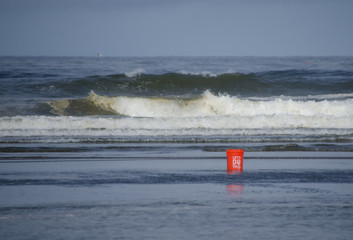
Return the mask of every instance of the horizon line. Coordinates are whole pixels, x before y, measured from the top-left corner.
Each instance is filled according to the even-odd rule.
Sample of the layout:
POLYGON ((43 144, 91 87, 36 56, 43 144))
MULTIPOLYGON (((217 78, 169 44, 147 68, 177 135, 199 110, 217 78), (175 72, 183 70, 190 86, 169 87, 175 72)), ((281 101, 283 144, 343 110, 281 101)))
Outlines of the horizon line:
POLYGON ((301 55, 120 55, 122 56, 114 55, 107 55, 101 54, 98 56, 97 54, 93 55, 16 55, 18 54, 12 55, 1 55, 0 53, 0 57, 84 57, 105 58, 112 58, 119 57, 123 58, 136 57, 146 58, 165 57, 353 57, 353 55, 301 55))

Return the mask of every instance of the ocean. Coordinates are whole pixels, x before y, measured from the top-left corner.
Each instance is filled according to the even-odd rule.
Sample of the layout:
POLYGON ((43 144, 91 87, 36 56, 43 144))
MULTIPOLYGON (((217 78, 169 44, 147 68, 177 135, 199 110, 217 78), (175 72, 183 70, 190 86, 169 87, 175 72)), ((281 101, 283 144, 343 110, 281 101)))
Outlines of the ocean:
POLYGON ((6 239, 227 239, 350 239, 353 234, 353 69, 353 57, 10 57, 2 56, 0 62, 0 234, 6 239), (237 174, 228 174, 226 170, 226 149, 244 149, 244 172, 237 174))

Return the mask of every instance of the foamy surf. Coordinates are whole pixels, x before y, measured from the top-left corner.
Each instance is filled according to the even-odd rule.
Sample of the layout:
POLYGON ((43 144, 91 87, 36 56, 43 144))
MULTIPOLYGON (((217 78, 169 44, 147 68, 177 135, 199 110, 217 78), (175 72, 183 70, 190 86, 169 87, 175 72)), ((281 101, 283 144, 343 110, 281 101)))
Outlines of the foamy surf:
MULTIPOLYGON (((335 100, 295 100, 283 98, 278 98, 271 100, 265 98, 256 100, 242 99, 233 96, 225 95, 214 95, 209 91, 205 91, 200 97, 188 99, 184 98, 137 97, 120 96, 114 97, 103 96, 91 91, 90 95, 85 100, 62 100, 50 103, 53 108, 51 112, 60 115, 67 115, 69 109, 81 103, 80 110, 94 107, 98 116, 100 113, 136 117, 168 118, 191 117, 220 117, 224 116, 243 117, 253 117, 257 118, 264 117, 277 119, 282 118, 300 119, 307 117, 318 117, 322 119, 335 119, 339 122, 345 119, 352 120, 353 116, 353 99, 335 100)), ((317 124, 317 127, 332 127, 337 126, 336 120, 334 124, 317 124)), ((346 124, 338 124, 339 127, 347 127, 346 124)), ((277 127, 284 127, 282 124, 277 127)), ((310 127, 307 123, 305 127, 310 127)))
POLYGON ((45 141, 54 141, 53 137, 61 137, 60 141, 69 142, 86 141, 87 138, 106 137, 112 138, 116 141, 143 141, 163 141, 169 141, 176 138, 183 142, 192 139, 199 139, 196 141, 210 142, 239 141, 243 142, 252 141, 318 141, 349 142, 353 140, 353 122, 351 116, 331 116, 327 115, 315 116, 275 114, 271 115, 237 116, 231 115, 195 117, 130 117, 96 116, 75 117, 71 116, 28 116, 0 117, 0 135, 5 142, 17 137, 33 141, 24 137, 49 137, 45 141))
POLYGON ((109 137, 129 140, 144 137, 148 139, 167 141, 177 138, 187 141, 196 136, 203 141, 231 141, 235 139, 248 141, 248 136, 253 136, 251 141, 260 141, 280 136, 281 141, 307 141, 327 139, 343 141, 351 141, 353 134, 353 98, 347 98, 339 99, 343 96, 338 96, 322 100, 322 96, 310 96, 309 100, 305 97, 293 99, 289 97, 246 99, 223 94, 214 94, 206 90, 201 96, 192 98, 172 97, 156 97, 104 96, 91 91, 88 97, 80 99, 66 99, 50 102, 51 110, 56 116, 24 116, 0 117, 0 135, 4 137, 49 136, 68 138, 63 141, 76 141, 82 137, 109 137))

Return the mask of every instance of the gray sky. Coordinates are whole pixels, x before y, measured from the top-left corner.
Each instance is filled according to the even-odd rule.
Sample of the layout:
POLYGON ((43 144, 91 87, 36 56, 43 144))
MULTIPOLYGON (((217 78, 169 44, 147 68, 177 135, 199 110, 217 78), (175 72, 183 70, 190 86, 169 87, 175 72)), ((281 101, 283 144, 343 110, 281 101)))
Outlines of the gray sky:
POLYGON ((353 0, 0 0, 0 55, 17 55, 94 56, 98 53, 108 56, 236 56, 331 55, 353 55, 353 0))

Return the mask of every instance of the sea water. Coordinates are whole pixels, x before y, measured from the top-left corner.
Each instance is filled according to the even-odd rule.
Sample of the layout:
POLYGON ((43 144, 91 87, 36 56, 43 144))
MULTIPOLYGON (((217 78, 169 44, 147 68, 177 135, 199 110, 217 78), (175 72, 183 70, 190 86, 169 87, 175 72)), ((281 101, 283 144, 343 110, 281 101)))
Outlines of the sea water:
POLYGON ((36 138, 35 142, 59 142, 108 141, 120 142, 131 141, 157 142, 174 141, 209 141, 214 142, 225 141, 229 142, 260 141, 275 137, 284 142, 291 140, 298 142, 319 141, 329 141, 334 143, 327 150, 342 142, 351 142, 353 125, 353 95, 352 66, 353 58, 345 57, 200 57, 101 58, 64 57, 1 57, 0 76, 1 81, 0 98, 0 141, 5 143, 15 141, 30 143, 36 138))
POLYGON ((353 234, 353 153, 353 57, 79 57, 0 57, 0 234, 6 239, 227 239, 349 239, 353 234), (226 174, 226 150, 230 148, 244 148, 244 172, 240 174, 226 174))

